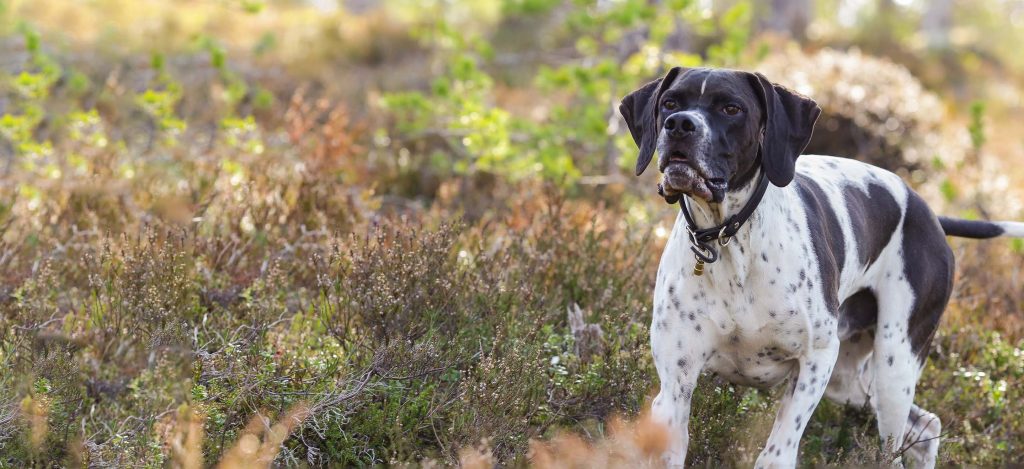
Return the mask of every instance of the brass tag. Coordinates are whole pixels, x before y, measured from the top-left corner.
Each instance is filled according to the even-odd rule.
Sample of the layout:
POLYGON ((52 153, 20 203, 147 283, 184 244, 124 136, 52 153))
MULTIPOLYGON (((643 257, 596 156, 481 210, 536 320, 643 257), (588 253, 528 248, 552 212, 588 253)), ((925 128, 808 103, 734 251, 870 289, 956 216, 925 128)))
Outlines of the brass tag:
POLYGON ((704 267, 705 263, 701 260, 697 260, 693 270, 693 274, 696 276, 701 276, 704 272, 704 267))

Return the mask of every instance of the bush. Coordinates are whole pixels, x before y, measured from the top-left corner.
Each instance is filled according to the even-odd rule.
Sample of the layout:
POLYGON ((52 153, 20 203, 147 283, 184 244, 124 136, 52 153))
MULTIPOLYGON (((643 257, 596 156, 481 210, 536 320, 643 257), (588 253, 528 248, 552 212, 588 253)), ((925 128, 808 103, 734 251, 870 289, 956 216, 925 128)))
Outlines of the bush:
POLYGON ((903 170, 905 175, 916 170, 932 171, 937 167, 954 167, 964 159, 971 147, 965 131, 945 125, 950 117, 939 98, 925 88, 906 68, 887 60, 865 55, 855 49, 848 51, 825 49, 807 55, 789 46, 783 53, 771 54, 756 68, 773 80, 814 98, 823 109, 806 153, 852 157, 893 171, 903 170))

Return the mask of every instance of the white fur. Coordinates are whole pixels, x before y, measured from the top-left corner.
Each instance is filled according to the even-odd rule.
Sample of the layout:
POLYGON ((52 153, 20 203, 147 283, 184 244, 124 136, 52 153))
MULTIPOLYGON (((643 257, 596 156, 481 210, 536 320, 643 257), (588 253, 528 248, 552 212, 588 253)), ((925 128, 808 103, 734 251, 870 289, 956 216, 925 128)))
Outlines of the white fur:
POLYGON ((1001 236, 1016 237, 1024 237, 1024 223, 1018 222, 997 222, 995 223, 1004 230, 1004 234, 1001 236))
MULTIPOLYGON (((935 416, 913 406, 913 388, 921 370, 905 336, 914 293, 902 272, 902 228, 898 229, 872 266, 860 265, 856 243, 847 241, 838 302, 864 288, 873 288, 879 301, 878 328, 874 341, 839 336, 838 311, 830 311, 823 299, 823 284, 809 230, 810 219, 794 184, 781 188, 770 185, 757 211, 728 245, 720 248, 720 260, 705 266, 704 276, 693 276, 694 259, 687 239, 685 218, 679 214, 660 263, 655 289, 651 341, 654 363, 662 383, 652 413, 679 434, 667 456, 669 466, 682 466, 687 452, 690 403, 699 374, 707 369, 737 384, 770 387, 790 378, 790 386, 782 400, 771 434, 755 467, 795 467, 801 435, 822 395, 843 403, 870 404, 878 412, 880 432, 892 452, 900 449, 906 436, 930 442, 911 447, 907 454, 927 468, 934 465, 939 423, 935 416), (926 423, 916 423, 909 417, 927 415, 926 423), (892 333, 881 333, 884 324, 892 333)), ((896 175, 852 160, 820 156, 801 156, 796 171, 810 177, 822 188, 847 240, 853 240, 853 226, 842 197, 853 186, 865 187, 868 182, 884 186, 905 210, 909 191, 896 175)), ((746 189, 729 193, 722 204, 711 206, 699 200, 690 201, 695 222, 702 228, 716 225, 745 205, 754 184, 746 189)))

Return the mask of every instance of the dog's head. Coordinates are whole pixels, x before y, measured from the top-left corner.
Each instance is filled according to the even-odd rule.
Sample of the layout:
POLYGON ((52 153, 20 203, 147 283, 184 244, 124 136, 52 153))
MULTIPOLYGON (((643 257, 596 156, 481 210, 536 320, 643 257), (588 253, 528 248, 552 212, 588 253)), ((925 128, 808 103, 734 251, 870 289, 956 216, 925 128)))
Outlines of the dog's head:
POLYGON ((772 83, 759 73, 702 68, 686 69, 674 67, 662 78, 649 83, 623 98, 619 109, 639 149, 635 174, 642 175, 657 149, 659 170, 663 173, 662 186, 667 199, 686 194, 711 202, 721 202, 728 190, 745 186, 761 168, 771 183, 780 187, 788 185, 794 177, 796 159, 809 142, 820 109, 814 101, 772 83))

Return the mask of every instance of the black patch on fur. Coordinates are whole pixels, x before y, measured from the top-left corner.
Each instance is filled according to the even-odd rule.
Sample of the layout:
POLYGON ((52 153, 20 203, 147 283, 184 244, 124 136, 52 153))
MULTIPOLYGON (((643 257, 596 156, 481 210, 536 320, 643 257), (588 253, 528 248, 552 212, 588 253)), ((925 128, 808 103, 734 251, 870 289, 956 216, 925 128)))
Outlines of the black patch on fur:
POLYGON ((819 273, 822 280, 821 287, 824 293, 825 302, 831 314, 837 314, 839 305, 838 298, 839 281, 842 267, 845 262, 845 240, 837 216, 831 208, 825 193, 815 181, 802 174, 798 174, 796 178, 797 190, 804 204, 807 215, 807 224, 815 254, 818 260, 819 273))
POLYGON ((848 186, 844 192, 844 196, 854 235, 857 241, 858 256, 862 266, 869 266, 875 262, 885 247, 890 241, 900 222, 902 211, 899 205, 889 190, 879 184, 868 183, 867 193, 855 186, 848 186))
POLYGON ((952 291, 955 261, 953 253, 935 216, 922 199, 916 193, 910 192, 904 226, 903 246, 904 274, 912 289, 915 297, 907 326, 907 333, 911 341, 911 349, 918 358, 919 364, 923 365, 931 342, 952 291))

